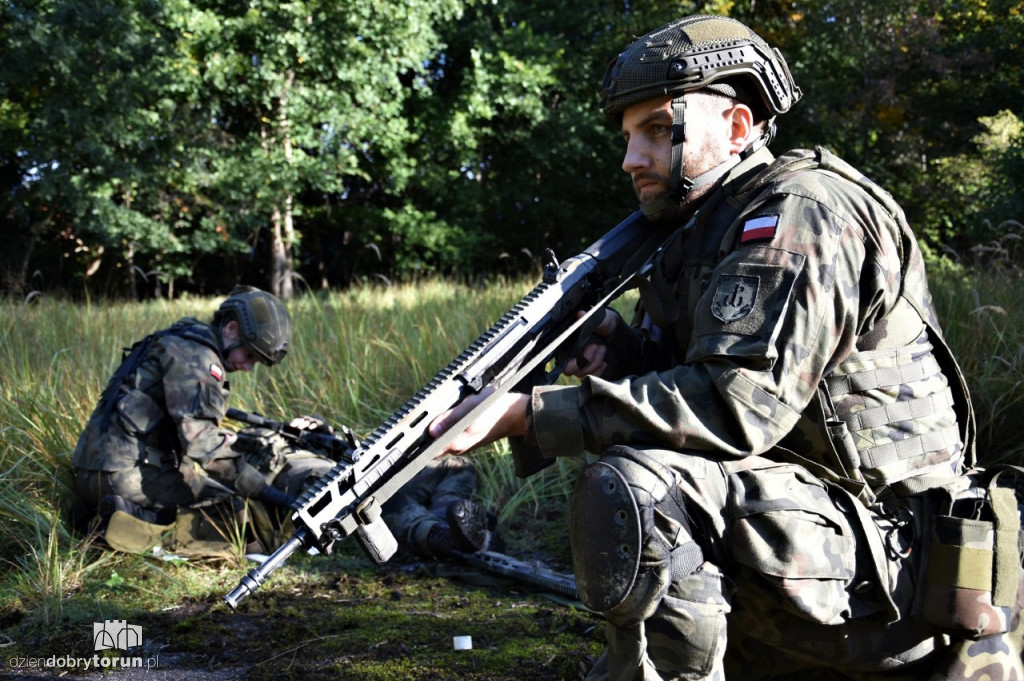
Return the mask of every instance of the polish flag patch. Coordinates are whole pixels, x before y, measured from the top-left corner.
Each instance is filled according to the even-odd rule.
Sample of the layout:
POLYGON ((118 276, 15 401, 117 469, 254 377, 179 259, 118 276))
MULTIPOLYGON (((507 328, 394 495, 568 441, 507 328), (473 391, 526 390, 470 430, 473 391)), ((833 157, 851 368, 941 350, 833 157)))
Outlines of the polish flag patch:
POLYGON ((776 232, 779 219, 779 215, 771 215, 749 219, 744 225, 740 241, 742 243, 760 240, 769 240, 774 238, 776 232))
POLYGON ((215 364, 211 364, 209 368, 209 373, 215 380, 220 381, 224 378, 224 370, 219 365, 215 364))

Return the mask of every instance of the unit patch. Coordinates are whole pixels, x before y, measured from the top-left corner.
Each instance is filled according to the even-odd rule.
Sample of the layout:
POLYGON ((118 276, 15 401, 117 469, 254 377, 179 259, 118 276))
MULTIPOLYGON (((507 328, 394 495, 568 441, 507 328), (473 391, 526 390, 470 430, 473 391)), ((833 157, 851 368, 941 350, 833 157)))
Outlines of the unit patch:
POLYGON ((722 275, 711 302, 711 313, 723 323, 730 323, 744 318, 752 311, 755 303, 759 285, 759 278, 755 276, 735 275, 722 275))
POLYGON ((740 240, 741 244, 759 240, 769 240, 773 238, 776 232, 779 219, 779 215, 771 215, 753 218, 747 221, 744 225, 740 240))

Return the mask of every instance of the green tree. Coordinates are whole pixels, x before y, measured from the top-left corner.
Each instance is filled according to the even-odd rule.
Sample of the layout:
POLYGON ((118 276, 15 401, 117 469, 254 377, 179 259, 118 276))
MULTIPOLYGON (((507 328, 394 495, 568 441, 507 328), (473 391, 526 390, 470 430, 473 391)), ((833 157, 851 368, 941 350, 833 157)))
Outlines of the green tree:
MULTIPOLYGON (((399 195, 412 172, 401 155, 412 134, 402 113, 405 100, 421 85, 417 75, 438 47, 434 24, 461 11, 457 0, 392 1, 371 3, 293 2, 260 2, 236 10, 231 4, 195 2, 191 12, 182 16, 181 30, 192 32, 191 53, 201 76, 209 113, 222 142, 212 159, 213 195, 222 219, 255 248, 262 240, 269 254, 269 288, 284 299, 292 295, 294 258, 301 238, 301 220, 326 201, 337 201, 362 183, 377 185, 383 195, 399 195)), ((336 222, 337 229, 344 230, 344 216, 336 222)))
MULTIPOLYGON (((190 240, 167 226, 175 206, 171 189, 180 162, 172 124, 190 111, 171 95, 181 76, 173 71, 176 36, 161 25, 161 5, 154 1, 132 2, 37 0, 5 2, 7 51, 0 72, 4 156, 10 190, 5 197, 6 234, 21 236, 22 262, 8 270, 10 289, 24 288, 26 270, 38 243, 54 243, 76 264, 75 273, 85 279, 102 270, 118 272, 116 288, 133 288, 135 274, 160 265, 150 257, 187 252, 190 240)), ((46 263, 54 271, 60 263, 46 263)))
POLYGON ((636 36, 697 5, 689 3, 652 2, 637 6, 588 0, 565 6, 537 0, 510 0, 499 3, 475 3, 462 18, 443 29, 445 49, 431 65, 429 96, 415 98, 409 111, 431 152, 431 159, 410 189, 408 199, 460 226, 459 237, 476 248, 454 264, 464 272, 490 272, 496 267, 519 271, 542 258, 543 248, 551 247, 559 258, 573 255, 635 209, 637 205, 621 168, 621 136, 599 111, 600 86, 608 61, 636 36))
POLYGON ((823 144, 830 146, 895 194, 918 231, 934 247, 944 244, 961 251, 969 241, 977 205, 957 201, 942 191, 942 175, 950 159, 976 151, 972 140, 983 131, 982 119, 1003 110, 1021 112, 1022 63, 1019 55, 1024 42, 1024 9, 1018 0, 908 0, 898 3, 879 3, 866 0, 810 0, 802 4, 801 20, 784 48, 806 97, 786 125, 798 120, 791 139, 802 144, 823 144))
POLYGON ((781 122, 777 147, 829 145, 893 192, 931 244, 950 244, 960 250, 986 235, 978 226, 1019 217, 1020 144, 974 144, 1000 110, 1021 117, 1021 40, 1024 15, 1018 0, 907 0, 896 5, 857 0, 788 0, 616 3, 592 0, 571 3, 534 0, 386 0, 349 6, 315 0, 228 3, 218 0, 10 0, 0 6, 0 232, 9 246, 0 257, 4 290, 25 292, 39 269, 58 285, 135 294, 146 281, 173 295, 175 288, 219 292, 242 279, 288 297, 300 276, 314 289, 376 274, 407 279, 434 274, 473 276, 502 267, 514 272, 536 263, 547 246, 561 257, 573 254, 636 207, 622 171, 619 133, 599 113, 600 81, 607 63, 630 39, 687 12, 728 13, 747 22, 781 48, 806 96, 781 122), (980 159, 987 172, 962 175, 977 184, 957 186, 957 171, 980 159))

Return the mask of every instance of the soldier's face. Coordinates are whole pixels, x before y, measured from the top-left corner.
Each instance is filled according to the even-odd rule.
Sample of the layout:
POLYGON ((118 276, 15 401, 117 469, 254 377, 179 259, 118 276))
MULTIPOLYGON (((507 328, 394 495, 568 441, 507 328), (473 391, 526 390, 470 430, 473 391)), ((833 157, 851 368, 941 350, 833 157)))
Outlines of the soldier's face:
POLYGON ((672 123, 671 98, 649 100, 635 104, 623 112, 621 131, 626 147, 622 165, 623 170, 630 175, 635 193, 642 204, 649 202, 667 192, 670 186, 669 173, 671 157, 671 129, 672 123))
MULTIPOLYGON (((250 371, 258 361, 253 353, 243 344, 235 347, 226 355, 224 362, 226 371, 250 371)), ((223 347, 229 347, 240 340, 240 330, 237 321, 230 321, 221 328, 223 347)))
MULTIPOLYGON (((643 101, 624 110, 621 129, 627 147, 621 168, 630 175, 635 193, 643 205, 667 193, 671 187, 672 122, 673 118, 671 96, 643 101)), ((686 177, 695 178, 724 161, 730 154, 738 151, 733 122, 735 110, 746 107, 733 105, 726 99, 695 92, 686 94, 685 137, 683 148, 683 172, 686 177)), ((691 200, 697 197, 698 193, 690 193, 686 198, 691 200)))
POLYGON ((257 362, 255 358, 248 348, 243 345, 231 350, 225 360, 225 370, 229 372, 241 370, 246 372, 251 371, 257 362))

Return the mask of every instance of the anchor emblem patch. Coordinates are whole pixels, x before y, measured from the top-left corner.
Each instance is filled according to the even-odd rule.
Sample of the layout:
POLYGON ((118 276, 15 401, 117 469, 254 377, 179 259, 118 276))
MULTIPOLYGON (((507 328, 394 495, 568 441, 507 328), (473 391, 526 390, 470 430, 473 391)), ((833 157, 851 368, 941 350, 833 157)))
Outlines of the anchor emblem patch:
POLYGON ((755 276, 733 275, 722 275, 711 302, 711 313, 719 320, 726 324, 737 321, 747 316, 753 309, 757 294, 759 283, 759 278, 755 276))

